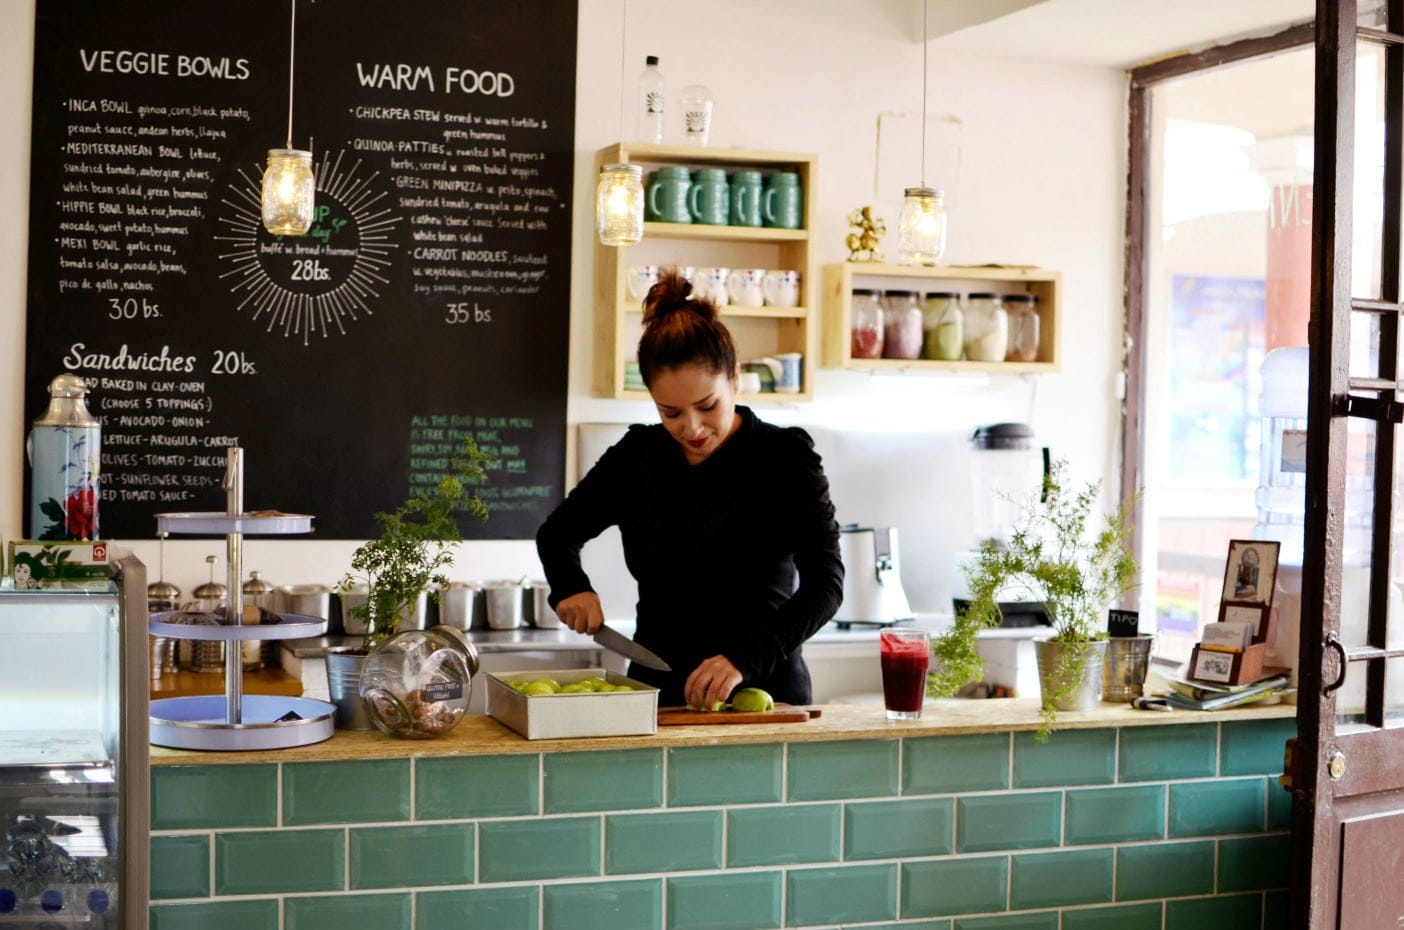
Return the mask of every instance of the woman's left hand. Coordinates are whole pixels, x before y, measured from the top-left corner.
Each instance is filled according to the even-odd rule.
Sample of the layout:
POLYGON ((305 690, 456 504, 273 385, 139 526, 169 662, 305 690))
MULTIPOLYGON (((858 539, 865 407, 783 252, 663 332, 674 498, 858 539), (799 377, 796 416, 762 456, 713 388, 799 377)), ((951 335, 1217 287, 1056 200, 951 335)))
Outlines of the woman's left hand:
POLYGON ((689 676, 684 687, 684 695, 688 704, 701 710, 710 710, 717 701, 725 702, 736 687, 744 679, 742 673, 723 655, 718 654, 703 661, 689 676))

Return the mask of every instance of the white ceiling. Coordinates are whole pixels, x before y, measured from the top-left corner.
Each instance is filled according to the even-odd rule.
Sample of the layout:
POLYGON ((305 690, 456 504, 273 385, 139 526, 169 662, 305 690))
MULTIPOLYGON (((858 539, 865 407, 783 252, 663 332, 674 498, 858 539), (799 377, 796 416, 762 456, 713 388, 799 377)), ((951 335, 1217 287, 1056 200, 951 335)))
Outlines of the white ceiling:
MULTIPOLYGON (((1270 34, 1294 24, 1310 21, 1315 14, 1315 0, 930 0, 928 34, 945 48, 1009 57, 1123 68, 1249 36, 1270 34)), ((921 36, 921 7, 913 3, 915 36, 921 36)))

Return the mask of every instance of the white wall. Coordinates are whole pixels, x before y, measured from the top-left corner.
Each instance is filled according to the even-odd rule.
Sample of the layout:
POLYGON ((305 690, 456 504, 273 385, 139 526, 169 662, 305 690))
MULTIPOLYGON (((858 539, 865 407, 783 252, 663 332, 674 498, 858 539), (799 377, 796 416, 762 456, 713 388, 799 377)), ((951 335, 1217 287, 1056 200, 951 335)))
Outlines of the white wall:
MULTIPOLYGON (((959 182, 932 176, 928 180, 949 190, 951 232, 948 263, 1032 263, 1064 272, 1063 371, 1042 377, 888 376, 821 370, 814 402, 760 410, 776 422, 963 437, 973 425, 1000 420, 1028 420, 1080 478, 1116 477, 1119 469, 1117 376, 1122 328, 1122 241, 1125 176, 1125 75, 1115 69, 1044 64, 951 52, 937 38, 929 48, 928 112, 960 121, 959 182)), ((634 0, 628 7, 625 83, 631 89, 646 54, 660 54, 672 106, 683 84, 705 82, 717 96, 713 145, 818 153, 819 262, 841 261, 847 214, 856 206, 880 201, 894 230, 900 190, 873 191, 876 125, 879 113, 921 113, 920 6, 901 0, 714 0, 704 5, 678 0, 634 0)), ((577 84, 576 177, 568 418, 571 423, 649 421, 656 416, 649 405, 590 396, 594 152, 619 139, 622 0, 580 0, 577 84)), ((12 539, 22 529, 22 435, 39 411, 21 409, 27 233, 24 222, 0 223, 0 535, 12 539)), ((6 0, 0 52, 0 212, 18 218, 27 212, 33 0, 6 0)), ((355 543, 249 540, 244 565, 276 583, 336 580, 355 543)), ((466 578, 540 574, 530 542, 467 543, 452 574, 466 578)), ((187 591, 205 579, 204 554, 223 551, 218 543, 170 540, 166 546, 165 577, 187 591)), ((952 512, 968 513, 964 461, 933 467, 930 493, 955 496, 952 512)), ((905 550, 904 573, 948 570, 905 550)), ((155 543, 137 540, 132 547, 154 564, 155 543)), ((951 534, 964 535, 967 526, 953 518, 951 534)), ((679 141, 674 119, 668 141, 679 141)), ((276 504, 296 511, 296 500, 276 504)))

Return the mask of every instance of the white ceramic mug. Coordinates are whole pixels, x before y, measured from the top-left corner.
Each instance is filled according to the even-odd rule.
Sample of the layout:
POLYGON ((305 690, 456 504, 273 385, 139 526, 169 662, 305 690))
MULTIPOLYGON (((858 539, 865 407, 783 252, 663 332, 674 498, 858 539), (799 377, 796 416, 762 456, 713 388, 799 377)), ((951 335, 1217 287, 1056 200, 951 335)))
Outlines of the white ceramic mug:
POLYGON ((780 371, 775 384, 776 393, 797 393, 801 390, 802 372, 802 354, 797 352, 778 353, 775 357, 780 362, 780 371))
POLYGON ((731 269, 722 267, 697 268, 697 274, 692 280, 694 290, 697 296, 711 301, 718 307, 725 307, 729 302, 727 287, 727 280, 731 269))
POLYGON ((791 308, 798 305, 800 277, 799 272, 792 270, 772 270, 765 274, 762 281, 762 287, 765 303, 772 306, 791 308))
POLYGON ((659 275, 659 267, 655 265, 629 266, 626 271, 626 279, 628 290, 633 299, 642 300, 647 294, 652 285, 657 282, 659 275))
POLYGON ((763 269, 739 269, 731 272, 727 279, 727 290, 732 303, 740 306, 753 307, 761 307, 765 303, 762 284, 767 272, 763 269))

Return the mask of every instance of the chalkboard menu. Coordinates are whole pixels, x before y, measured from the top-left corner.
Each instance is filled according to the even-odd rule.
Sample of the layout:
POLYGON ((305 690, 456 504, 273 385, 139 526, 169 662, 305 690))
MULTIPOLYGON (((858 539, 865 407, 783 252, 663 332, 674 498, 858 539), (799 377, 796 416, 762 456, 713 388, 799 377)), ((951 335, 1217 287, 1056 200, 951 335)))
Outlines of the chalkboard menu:
POLYGON ((245 508, 312 513, 318 538, 365 538, 377 530, 372 517, 443 476, 448 455, 470 434, 494 457, 479 494, 490 505, 490 522, 462 521, 467 538, 529 538, 563 492, 577 8, 574 2, 477 0, 298 0, 294 45, 289 0, 195 3, 184 0, 37 0, 25 398, 27 420, 45 410, 49 380, 66 371, 90 380, 89 409, 103 421, 101 533, 106 538, 149 538, 159 512, 223 510, 225 447, 236 443, 246 449, 245 508), (290 51, 294 52, 293 147, 313 149, 317 187, 315 222, 306 237, 271 236, 261 226, 260 185, 266 151, 288 141, 290 51))

